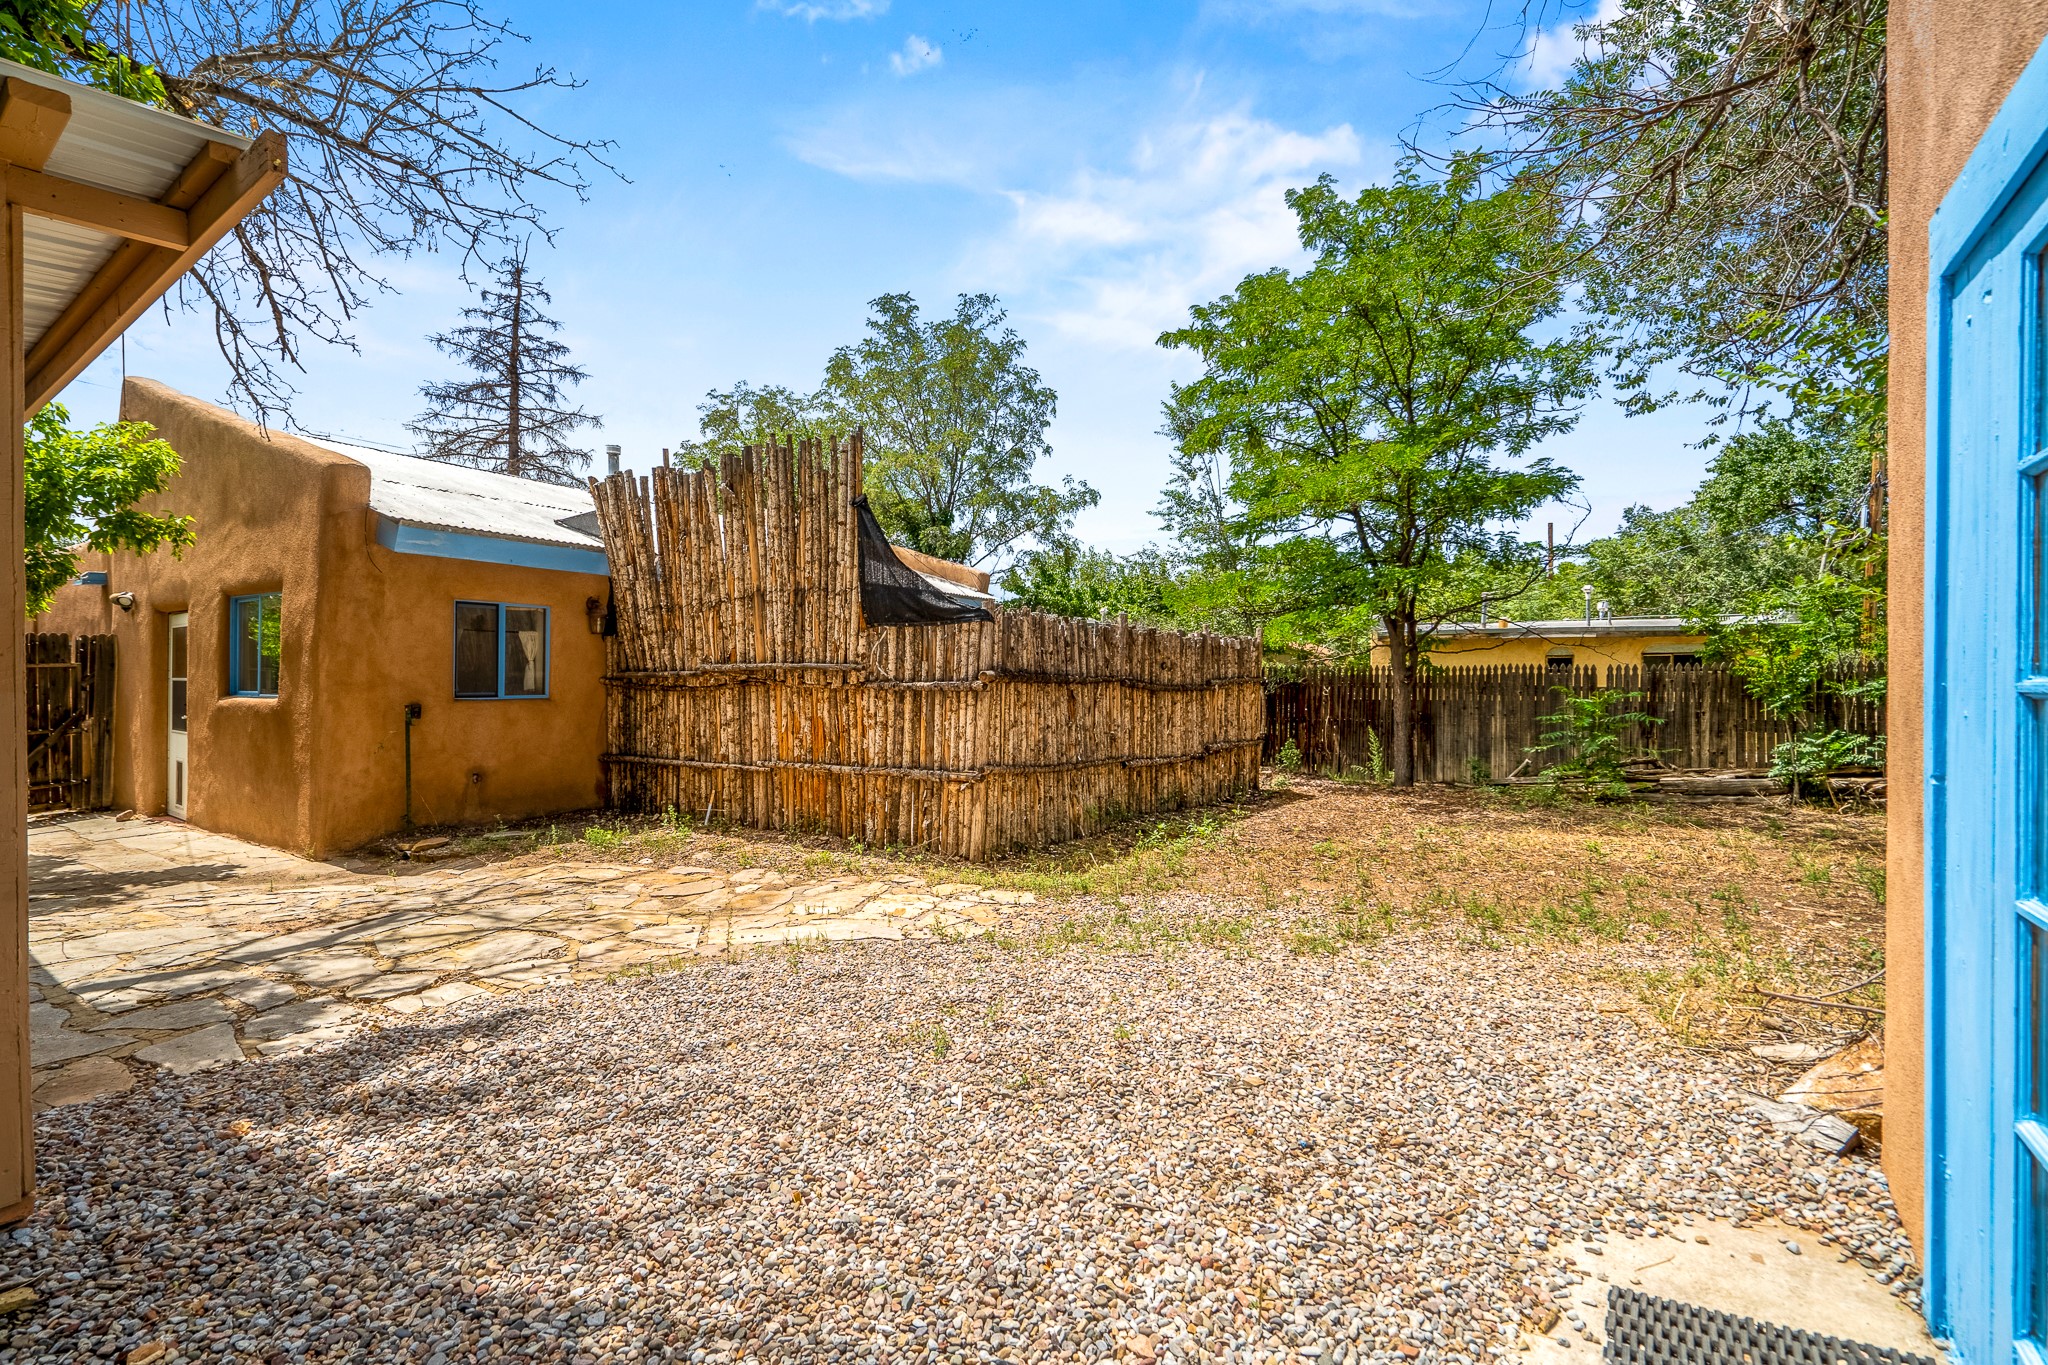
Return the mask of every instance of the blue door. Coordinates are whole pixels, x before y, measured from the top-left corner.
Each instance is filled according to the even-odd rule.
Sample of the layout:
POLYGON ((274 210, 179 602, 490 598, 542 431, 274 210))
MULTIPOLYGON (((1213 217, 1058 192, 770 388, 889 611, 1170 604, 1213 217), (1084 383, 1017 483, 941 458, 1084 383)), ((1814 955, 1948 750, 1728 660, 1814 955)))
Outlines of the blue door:
POLYGON ((1927 746, 1929 1121, 1927 1304, 1931 1324, 1966 1365, 2048 1365, 2048 1026, 2048 482, 2048 59, 2038 52, 1945 200, 1930 229, 1927 670, 1927 746))

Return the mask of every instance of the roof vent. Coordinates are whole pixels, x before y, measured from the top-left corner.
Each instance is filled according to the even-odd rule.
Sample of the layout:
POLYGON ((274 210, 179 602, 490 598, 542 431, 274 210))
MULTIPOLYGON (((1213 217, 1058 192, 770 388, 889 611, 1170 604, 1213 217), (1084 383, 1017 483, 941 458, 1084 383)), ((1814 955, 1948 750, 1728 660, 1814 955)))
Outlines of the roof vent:
POLYGON ((607 475, 617 475, 621 470, 621 446, 617 444, 607 444, 605 448, 607 463, 607 475))

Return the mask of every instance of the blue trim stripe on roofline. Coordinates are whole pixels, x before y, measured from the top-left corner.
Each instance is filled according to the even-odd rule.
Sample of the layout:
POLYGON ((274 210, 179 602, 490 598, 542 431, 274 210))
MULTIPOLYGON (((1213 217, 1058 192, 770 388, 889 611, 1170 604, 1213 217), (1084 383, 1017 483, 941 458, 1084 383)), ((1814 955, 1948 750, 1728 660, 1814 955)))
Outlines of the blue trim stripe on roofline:
POLYGON ((602 576, 609 575, 608 561, 603 551, 417 526, 381 514, 377 514, 377 544, 395 552, 602 576))

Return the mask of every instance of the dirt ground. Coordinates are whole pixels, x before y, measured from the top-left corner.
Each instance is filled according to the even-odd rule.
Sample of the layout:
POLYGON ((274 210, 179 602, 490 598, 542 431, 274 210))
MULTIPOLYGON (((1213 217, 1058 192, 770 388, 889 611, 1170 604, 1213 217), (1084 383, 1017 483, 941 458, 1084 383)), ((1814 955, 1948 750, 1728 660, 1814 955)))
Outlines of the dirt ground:
MULTIPOLYGON (((365 867, 425 895, 444 873, 513 888, 596 873, 655 880, 674 864, 821 879, 909 877, 1002 907, 986 933, 841 943, 803 938, 425 1009, 239 1067, 141 1074, 129 1089, 38 1115, 39 1210, 0 1247, 0 1280, 33 1286, 39 1303, 0 1324, 0 1361, 461 1361, 918 1362, 1118 1360, 1137 1365, 1434 1365, 1595 1359, 1608 1285, 1641 1283, 1679 1251, 1735 1258, 1739 1291, 1807 1274, 1813 1302, 1862 1305, 1847 1320, 1780 1319, 1927 1353, 1915 1267, 1872 1153, 1822 1154, 1749 1112, 1798 1070, 1749 1051, 1762 1038, 1828 1042, 1863 1030, 1867 1015, 1761 997, 1839 991, 1878 972, 1880 819, 1771 802, 1596 806, 1456 789, 1409 792, 1299 780, 1237 808, 1131 822, 1088 843, 974 868, 817 838, 618 820, 469 834, 365 867)), ((1764 1299, 1687 1294, 1710 1308, 1761 1314, 1764 1299)), ((1831 998, 1882 1001, 1875 984, 1831 998)))
MULTIPOLYGON (((817 836, 616 817, 457 836, 428 857, 461 862, 687 859, 716 867, 767 867, 794 876, 909 874, 1036 893, 1042 904, 997 936, 1007 946, 1040 949, 1196 945, 1262 950, 1277 942, 1301 957, 1364 952, 1391 935, 1434 929, 1470 951, 1535 952, 1650 1020, 1682 1045, 1725 1049, 1778 1040, 1844 1041, 1872 1030, 1883 1012, 1884 812, 1771 799, 1675 798, 1618 803, 1570 799, 1532 788, 1387 787, 1267 772, 1266 789, 1242 805, 1130 820, 1100 836, 979 866, 817 836), (1826 1007, 1776 999, 1762 993, 1828 997, 1826 1007)), ((399 871, 388 846, 357 859, 362 870, 399 871)))

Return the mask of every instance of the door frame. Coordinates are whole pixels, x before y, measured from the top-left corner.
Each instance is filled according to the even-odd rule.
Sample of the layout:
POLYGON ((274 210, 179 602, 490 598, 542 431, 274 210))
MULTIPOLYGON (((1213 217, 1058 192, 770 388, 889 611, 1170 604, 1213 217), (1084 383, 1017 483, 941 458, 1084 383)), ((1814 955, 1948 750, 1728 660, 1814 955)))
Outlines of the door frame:
POLYGON ((182 821, 187 818, 191 795, 190 721, 192 709, 192 678, 194 658, 189 610, 168 612, 163 615, 166 627, 164 661, 166 690, 164 695, 166 799, 165 814, 182 821), (173 727, 172 718, 176 704, 172 670, 176 657, 171 638, 182 624, 186 637, 186 648, 184 680, 186 684, 186 728, 181 731, 173 727), (176 763, 183 763, 183 783, 182 800, 173 800, 180 795, 176 763))
POLYGON ((2021 1038, 2016 912, 2021 859, 2039 857, 2042 726, 2020 710, 2020 628, 2042 612, 2021 561, 2035 535, 2048 534, 2048 507, 2018 492, 2029 457, 2047 442, 2035 422, 2044 402, 2042 253, 2048 250, 2048 199, 2037 176, 2048 177, 2048 42, 2031 59, 1929 223, 1923 657, 1926 1208, 1924 1306, 1932 1328, 1954 1340, 1952 1359, 1978 1365, 2048 1365, 2034 1345, 2017 1341, 2020 1279, 2027 1273, 2017 1176, 2022 1164, 2009 1131, 2017 1114, 2021 1038), (1963 516, 1989 506, 1997 519, 1952 538, 1948 505, 1958 481, 1988 477, 1963 516), (1983 752, 1965 753, 1951 777, 1951 725, 1964 726, 1997 762, 1986 766, 1983 752), (1970 853, 1955 882, 1958 914, 1950 914, 1950 859, 1958 845, 1970 853), (2011 366, 1958 364, 1957 353, 1983 349, 2011 366), (1951 612, 1964 582, 1978 591, 1977 611, 1951 612))

